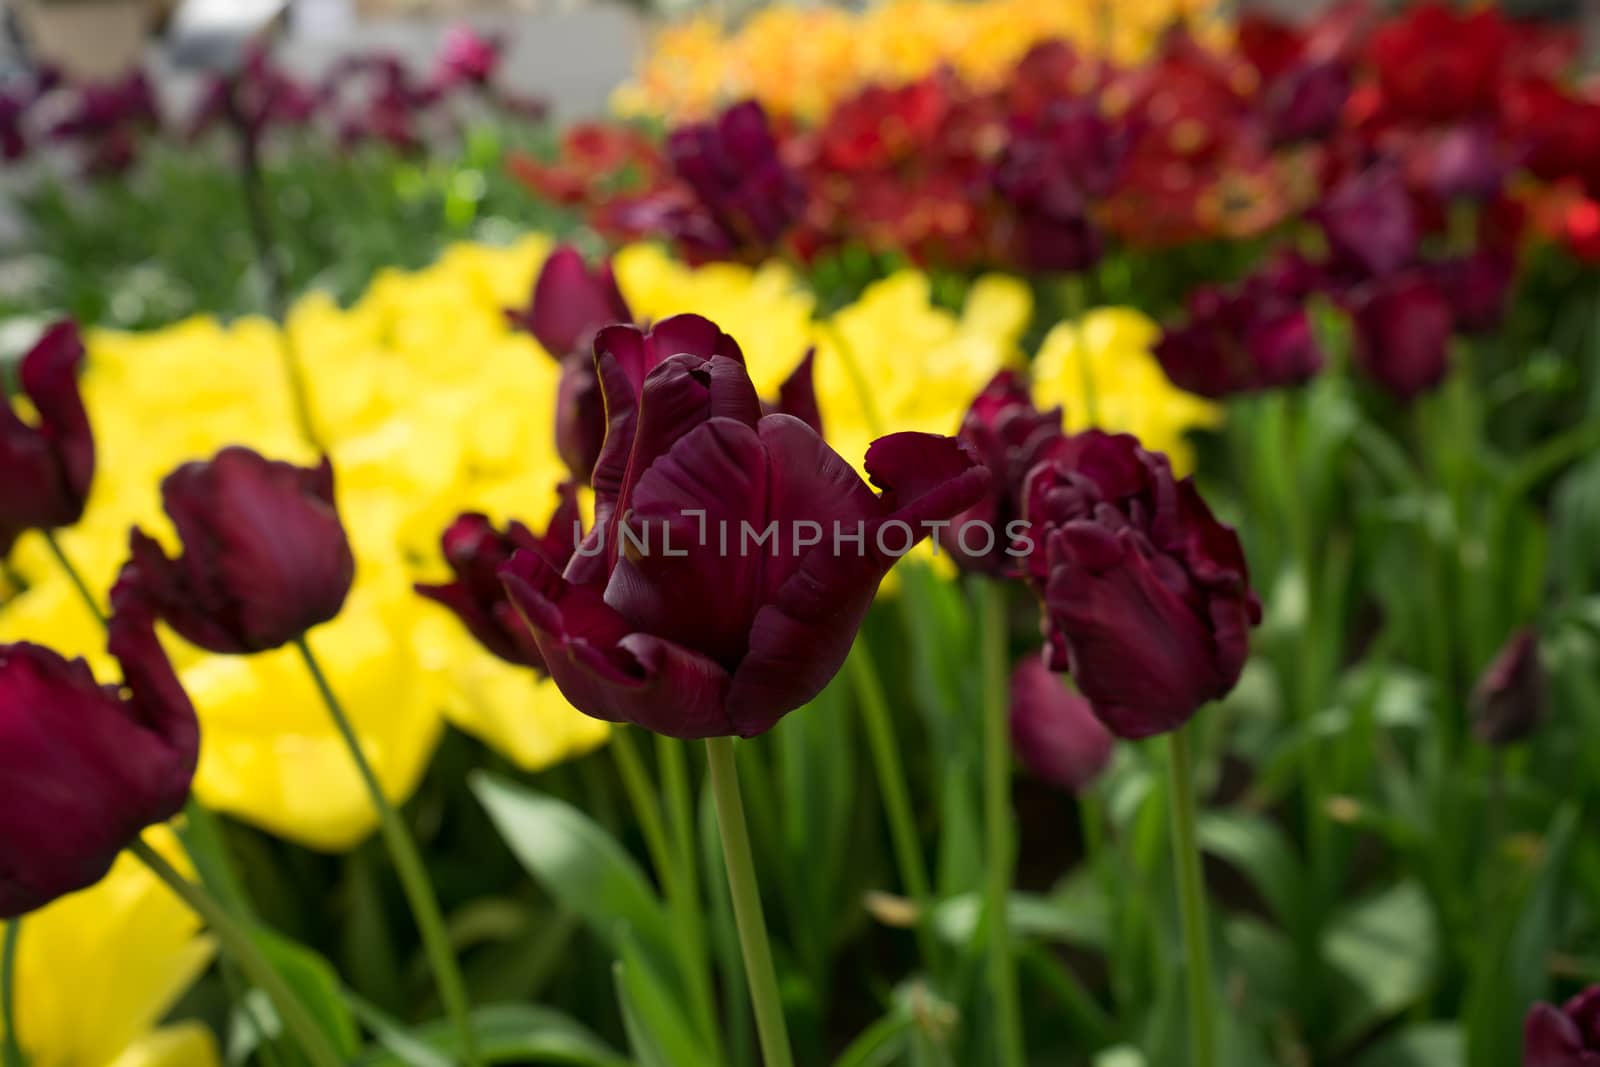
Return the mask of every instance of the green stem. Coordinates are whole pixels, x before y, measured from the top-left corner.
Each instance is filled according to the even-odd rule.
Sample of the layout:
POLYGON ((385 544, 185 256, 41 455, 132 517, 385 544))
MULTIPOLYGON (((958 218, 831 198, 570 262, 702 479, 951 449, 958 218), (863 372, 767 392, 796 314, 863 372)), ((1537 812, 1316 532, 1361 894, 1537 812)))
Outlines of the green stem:
POLYGON ((102 627, 107 625, 106 613, 61 545, 51 529, 41 529, 41 533, 47 545, 74 586, 85 605, 102 627))
POLYGON ((932 930, 933 897, 912 806, 911 796, 899 750, 885 693, 865 638, 858 638, 847 662, 864 722, 902 883, 915 906, 917 939, 924 966, 931 972, 937 972, 937 943, 932 930))
POLYGON ((1216 1067, 1215 1021, 1206 895, 1197 834, 1196 799, 1189 727, 1169 734, 1168 785, 1172 824, 1171 831, 1186 963, 1190 1035, 1190 1067, 1216 1067))
POLYGON ((1026 1058, 1016 970, 1012 954, 1008 910, 1014 863, 1011 802, 1011 753, 1008 723, 1009 694, 1008 633, 1004 585, 998 581, 975 580, 983 672, 984 804, 987 853, 984 910, 987 924, 989 981, 995 1006, 999 1063, 1004 1067, 1022 1067, 1026 1058))
POLYGON ((128 849, 204 921, 223 949, 241 968, 254 984, 263 990, 274 1003, 285 1028, 295 1039, 315 1067, 341 1067, 341 1058, 304 1004, 262 954, 246 931, 203 889, 183 876, 162 856, 141 839, 136 839, 128 849))
POLYGON ((414 841, 385 793, 342 706, 319 665, 304 634, 295 643, 337 729, 350 752, 379 817, 381 833, 411 909, 443 1003, 457 1031, 462 1059, 470 1067, 480 1064, 465 986, 452 950, 440 908, 414 841))
POLYGON ((1062 281, 1062 293, 1065 318, 1074 334, 1078 355, 1077 360, 1087 428, 1094 428, 1099 426, 1098 398, 1087 334, 1082 319, 1087 307, 1085 282, 1082 276, 1070 273, 1062 281))
POLYGON ((875 394, 869 383, 863 367, 856 355, 853 347, 835 321, 830 319, 825 324, 843 365, 851 382, 852 389, 862 409, 863 419, 873 437, 883 436, 883 421, 877 408, 875 394))
POLYGON ((15 981, 16 965, 22 922, 19 916, 5 925, 3 944, 0 944, 0 1031, 0 1062, 6 1067, 25 1067, 26 1060, 21 1049, 16 1026, 15 999, 15 981))
POLYGON ((716 737, 705 740, 711 781, 723 849, 725 865, 765 1067, 792 1067, 793 1061, 753 861, 752 852, 738 782, 733 743, 729 737, 716 737))
POLYGON ((716 1044, 718 1032, 709 979, 706 973, 704 953, 698 935, 699 924, 696 896, 685 891, 685 877, 697 883, 692 874, 685 876, 680 856, 670 841, 659 810, 661 801, 627 726, 618 726, 611 731, 610 744, 626 791, 674 915, 674 940, 700 1023, 707 1037, 716 1044))

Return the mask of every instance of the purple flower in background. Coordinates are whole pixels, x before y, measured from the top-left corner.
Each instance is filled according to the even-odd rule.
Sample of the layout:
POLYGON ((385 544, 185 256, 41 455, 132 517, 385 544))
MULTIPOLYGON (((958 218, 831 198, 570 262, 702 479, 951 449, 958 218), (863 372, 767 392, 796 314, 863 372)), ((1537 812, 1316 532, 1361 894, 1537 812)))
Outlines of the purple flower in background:
POLYGON ((23 422, 11 405, 0 398, 0 557, 9 553, 18 536, 31 529, 50 529, 73 524, 83 515, 95 468, 95 441, 76 378, 85 354, 77 328, 69 320, 53 325, 21 360, 19 385, 38 415, 36 426, 23 422))
POLYGON ((1525 1019, 1523 1067, 1600 1067, 1600 985, 1590 987, 1572 998, 1560 1007, 1543 1003, 1534 1005, 1525 1019))
POLYGON ((1442 382, 1450 370, 1450 341, 1455 324, 1450 304, 1437 284, 1421 271, 1408 271, 1370 284, 1354 295, 1355 360, 1361 371, 1402 402, 1409 402, 1442 382))
POLYGON ((1019 662, 1012 673, 1010 726, 1013 749, 1023 767, 1040 779, 1073 792, 1086 788, 1105 770, 1113 754, 1115 739, 1097 717, 1089 701, 1070 687, 1065 678, 1049 670, 1040 654, 1031 655, 1019 662))
POLYGON ((1078 271, 1095 263, 1102 253, 1102 241, 1089 216, 1090 202, 1112 191, 1129 145, 1126 127, 1109 122, 1090 101, 1057 103, 1032 120, 1020 120, 994 170, 993 183, 998 194, 1016 212, 1016 254, 1026 269, 1042 271, 1078 271))
POLYGON ((1311 214, 1321 226, 1337 264, 1368 277, 1381 277, 1408 265, 1416 256, 1419 238, 1409 195, 1400 175, 1391 167, 1375 166, 1342 182, 1311 214))
MULTIPOLYGON (((759 103, 751 100, 730 107, 714 121, 684 125, 670 131, 665 150, 674 172, 686 185, 727 248, 744 256, 762 256, 776 246, 802 213, 805 203, 804 186, 783 160, 768 117, 759 103)), ((677 220, 692 240, 700 237, 687 220, 677 220)))
POLYGON ((1473 691, 1471 705, 1474 734, 1487 744, 1499 746, 1513 744, 1531 737, 1544 717, 1547 681, 1539 653, 1537 632, 1525 627, 1514 633, 1480 677, 1473 691))
POLYGON ((1484 248, 1460 258, 1440 261, 1432 265, 1432 279, 1449 304, 1457 329, 1468 334, 1492 332, 1499 327, 1505 317, 1516 278, 1516 264, 1513 252, 1484 248))
POLYGON ((1273 141, 1280 144, 1321 139, 1334 131, 1352 88, 1352 78, 1348 66, 1338 59, 1302 63, 1287 70, 1265 90, 1263 101, 1266 124, 1273 141))
POLYGON ((503 42, 497 38, 480 34, 467 24, 457 24, 447 29, 435 62, 433 84, 445 91, 463 85, 486 87, 491 83, 498 68, 504 48, 503 42))

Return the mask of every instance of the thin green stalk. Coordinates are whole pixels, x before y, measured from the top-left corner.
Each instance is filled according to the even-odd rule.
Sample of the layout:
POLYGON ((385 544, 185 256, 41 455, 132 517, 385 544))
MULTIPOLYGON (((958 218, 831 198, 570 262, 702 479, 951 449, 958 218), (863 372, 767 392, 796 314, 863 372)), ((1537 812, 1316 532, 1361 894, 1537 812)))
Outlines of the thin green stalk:
MULTIPOLYGON (((634 742, 628 726, 617 726, 611 732, 610 745, 653 864, 661 880, 674 916, 674 940, 702 1030, 715 1045, 719 1044, 717 1023, 703 949, 698 939, 698 909, 696 899, 685 892, 681 862, 669 838, 659 810, 660 798, 634 742)), ((721 1061, 720 1047, 717 1058, 721 1061)))
POLYGON ((246 931, 203 889, 183 876, 162 856, 141 839, 135 839, 128 850, 142 862, 204 921, 223 949, 236 962, 255 985, 262 989, 273 1002, 286 1031, 291 1034, 315 1067, 341 1067, 341 1058, 309 1011, 287 983, 262 954, 246 931))
POLYGON ((856 355, 853 347, 846 339, 843 332, 834 320, 830 319, 825 324, 851 382, 852 388, 862 409, 863 418, 873 438, 883 434, 883 422, 876 405, 875 395, 868 382, 864 369, 856 355))
MULTIPOLYGON (((706 960, 706 941, 701 912, 702 899, 698 864, 697 831, 684 742, 657 734, 657 754, 676 856, 675 869, 680 876, 679 893, 675 901, 676 921, 684 928, 687 939, 693 946, 697 960, 706 960)), ((709 988, 709 974, 702 977, 709 988)))
POLYGON ((1216 1067, 1216 1041, 1212 973, 1206 897, 1197 832, 1196 797, 1191 746, 1191 726, 1169 734, 1168 787, 1172 822, 1171 833, 1185 953, 1190 1037, 1190 1067, 1216 1067))
POLYGON ((932 927, 933 897, 912 806, 910 790, 901 760, 885 693, 865 638, 858 638, 848 660, 850 674, 862 715, 883 801, 901 880, 916 909, 916 933, 923 964, 931 972, 937 972, 938 950, 932 927))
POLYGON ((103 627, 107 625, 106 613, 61 545, 51 529, 41 529, 41 533, 53 555, 77 591, 83 602, 94 617, 103 627))
POLYGON ((1004 585, 997 581, 975 579, 983 669, 984 807, 987 848, 984 911, 986 917, 989 979, 996 1015, 998 1062, 1004 1067, 1022 1067, 1026 1059, 1017 977, 1011 943, 1008 908, 1014 865, 1011 801, 1011 753, 1008 723, 1009 695, 1009 648, 1004 585))
POLYGON ((757 881, 747 826, 739 788, 733 743, 729 737, 714 737, 706 740, 706 750, 727 875, 765 1067, 794 1067, 757 881))
POLYGON ((1062 283, 1063 311, 1077 342, 1078 364, 1087 427, 1093 428, 1099 425, 1097 389, 1092 366, 1087 334, 1081 320, 1087 308, 1086 290, 1084 278, 1076 274, 1069 274, 1062 283))
POLYGON ((26 1063, 17 1034, 15 1008, 16 994, 15 983, 16 963, 23 920, 19 917, 8 922, 5 927, 3 944, 0 944, 0 1028, 4 1028, 0 1040, 0 1062, 6 1067, 25 1067, 26 1063))
POLYGON ((472 1025, 465 985, 453 953, 440 908, 414 840, 385 793, 342 706, 321 669, 304 634, 295 643, 337 729, 350 752, 379 817, 381 832, 416 922, 444 1007, 457 1031, 462 1059, 470 1067, 477 1067, 481 1062, 472 1025))

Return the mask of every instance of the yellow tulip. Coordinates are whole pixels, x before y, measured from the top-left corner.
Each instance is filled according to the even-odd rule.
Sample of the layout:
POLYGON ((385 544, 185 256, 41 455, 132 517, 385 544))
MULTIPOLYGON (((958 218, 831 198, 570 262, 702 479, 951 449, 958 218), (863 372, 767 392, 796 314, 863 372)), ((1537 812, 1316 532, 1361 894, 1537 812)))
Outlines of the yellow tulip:
POLYGON ((1193 430, 1219 426, 1224 416, 1221 408, 1173 386, 1151 350, 1160 333, 1159 325, 1132 307, 1094 308, 1077 320, 1058 323, 1047 335, 1032 366, 1035 402, 1041 407, 1062 406, 1067 428, 1075 432, 1093 425, 1109 431, 1132 433, 1148 448, 1168 453, 1179 475, 1193 468, 1193 450, 1186 436, 1193 430))
MULTIPOLYGON (((104 880, 92 887, 60 899, 23 919, 18 945, 14 1006, 18 1041, 33 1067, 205 1067, 219 1063, 215 1041, 207 1028, 191 1023, 153 1030, 185 991, 209 966, 215 949, 211 939, 201 933, 201 920, 136 859, 123 854, 104 880)), ((186 872, 186 862, 171 832, 161 827, 147 832, 146 841, 186 872)))

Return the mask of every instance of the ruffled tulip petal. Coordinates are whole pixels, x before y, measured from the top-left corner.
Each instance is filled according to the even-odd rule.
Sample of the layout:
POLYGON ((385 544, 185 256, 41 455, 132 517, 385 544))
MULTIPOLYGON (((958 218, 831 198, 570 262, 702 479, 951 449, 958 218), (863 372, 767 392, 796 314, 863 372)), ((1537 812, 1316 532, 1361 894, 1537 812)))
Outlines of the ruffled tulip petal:
POLYGON ((1524 1050, 1523 1067, 1593 1067, 1600 1064, 1600 1050, 1585 1050, 1583 1035, 1577 1024, 1557 1007, 1547 1004, 1535 1004, 1528 1014, 1524 1026, 1524 1050))
POLYGON ((724 704, 729 681, 726 671, 707 657, 650 635, 638 633, 595 592, 571 585, 540 561, 523 552, 503 572, 509 595, 532 629, 552 678, 571 702, 586 713, 611 722, 630 722, 659 733, 688 740, 732 733, 724 704))
POLYGON ((545 262, 535 284, 530 305, 522 320, 543 348, 558 360, 578 351, 600 329, 610 324, 631 322, 632 317, 607 263, 591 272, 580 253, 572 246, 562 245, 553 251, 545 262))

